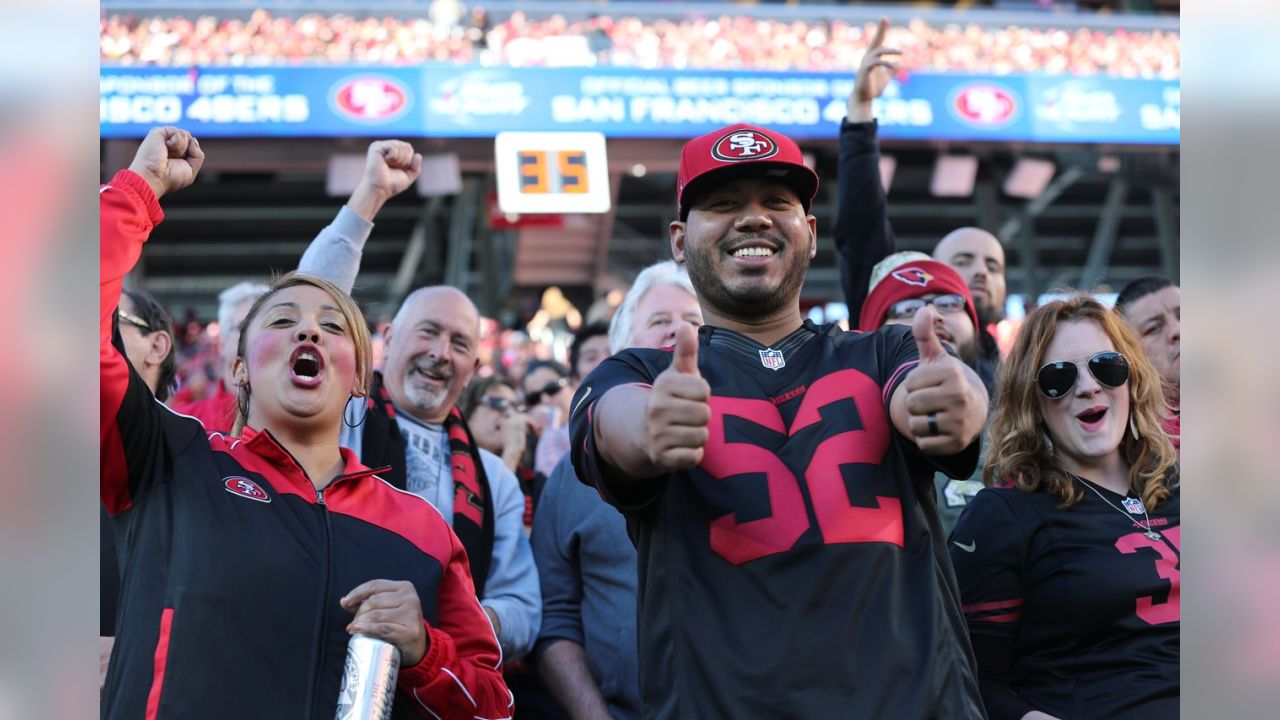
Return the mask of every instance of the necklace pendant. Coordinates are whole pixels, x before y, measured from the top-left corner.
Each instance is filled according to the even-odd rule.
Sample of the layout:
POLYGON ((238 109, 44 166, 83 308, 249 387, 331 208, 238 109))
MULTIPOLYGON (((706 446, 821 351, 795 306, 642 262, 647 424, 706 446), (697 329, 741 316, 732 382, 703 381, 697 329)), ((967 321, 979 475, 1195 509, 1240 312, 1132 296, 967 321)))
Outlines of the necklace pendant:
POLYGON ((1150 539, 1154 540, 1158 540, 1162 537, 1158 532, 1151 530, 1147 530, 1144 534, 1150 539))

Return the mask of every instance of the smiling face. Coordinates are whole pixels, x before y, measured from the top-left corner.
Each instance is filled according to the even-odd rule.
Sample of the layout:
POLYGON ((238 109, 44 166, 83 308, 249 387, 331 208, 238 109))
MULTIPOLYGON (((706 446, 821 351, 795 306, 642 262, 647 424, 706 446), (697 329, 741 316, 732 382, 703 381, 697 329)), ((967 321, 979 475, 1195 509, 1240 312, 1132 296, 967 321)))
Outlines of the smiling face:
POLYGON ((322 289, 307 284, 283 288, 269 296, 244 330, 243 355, 235 359, 232 376, 236 385, 248 384, 251 390, 249 424, 264 429, 339 423, 346 403, 352 394, 363 394, 356 369, 357 361, 353 331, 334 299, 322 289))
POLYGON ((1126 430, 1130 411, 1129 384, 1112 389, 1098 382, 1088 368, 1087 359, 1096 353, 1116 350, 1113 342, 1098 323, 1092 320, 1075 320, 1058 323, 1056 332, 1036 370, 1054 361, 1075 361, 1078 365, 1077 379, 1073 387, 1059 399, 1050 399, 1038 393, 1038 406, 1059 459, 1069 471, 1079 474, 1081 469, 1105 464, 1120 452, 1120 444, 1126 430))
POLYGON ((816 253, 816 219, 805 212, 802 202, 791 188, 781 182, 753 178, 733 181, 709 188, 692 200, 687 221, 670 223, 673 257, 687 266, 691 281, 709 312, 732 318, 752 318, 766 316, 797 302, 810 263, 816 253))
POLYGON ((479 315, 473 303, 458 290, 447 286, 419 289, 409 296, 386 334, 385 386, 395 405, 421 421, 438 424, 444 421, 478 365, 479 315))
POLYGON ((687 323, 696 329, 703 324, 702 313, 695 297, 684 288, 671 285, 660 285, 652 288, 641 297, 634 310, 631 335, 628 342, 628 347, 655 348, 674 346, 676 331, 687 323))

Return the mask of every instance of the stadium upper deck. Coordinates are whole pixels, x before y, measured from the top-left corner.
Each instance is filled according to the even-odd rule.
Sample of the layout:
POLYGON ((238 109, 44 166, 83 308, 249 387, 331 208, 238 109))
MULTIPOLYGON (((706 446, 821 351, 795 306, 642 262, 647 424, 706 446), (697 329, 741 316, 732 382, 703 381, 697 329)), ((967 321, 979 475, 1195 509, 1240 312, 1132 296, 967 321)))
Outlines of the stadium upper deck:
POLYGON ((122 0, 104 3, 100 31, 100 56, 103 64, 165 66, 339 64, 407 65, 429 61, 519 66, 591 66, 841 71, 857 67, 872 21, 883 13, 895 22, 887 43, 903 50, 904 69, 970 73, 1040 73, 1176 79, 1181 71, 1177 17, 968 9, 962 10, 876 5, 676 3, 487 2, 466 6, 454 0, 390 2, 312 2, 307 4, 197 0, 169 4, 122 0))

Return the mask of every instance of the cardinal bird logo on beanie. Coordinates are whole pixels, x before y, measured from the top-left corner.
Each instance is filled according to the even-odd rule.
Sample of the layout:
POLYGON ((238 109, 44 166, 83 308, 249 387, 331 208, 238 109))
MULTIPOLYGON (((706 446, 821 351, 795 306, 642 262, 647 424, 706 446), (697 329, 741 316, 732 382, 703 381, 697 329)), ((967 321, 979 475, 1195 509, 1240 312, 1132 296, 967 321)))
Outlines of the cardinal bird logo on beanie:
POLYGON ((919 268, 906 268, 892 272, 891 276, 904 283, 921 287, 927 287, 929 283, 933 280, 933 275, 919 268))
POLYGON ((752 130, 738 130, 719 139, 712 147, 712 154, 715 159, 726 162, 735 162, 747 160, 758 160, 771 157, 778 153, 778 144, 762 133, 752 130))

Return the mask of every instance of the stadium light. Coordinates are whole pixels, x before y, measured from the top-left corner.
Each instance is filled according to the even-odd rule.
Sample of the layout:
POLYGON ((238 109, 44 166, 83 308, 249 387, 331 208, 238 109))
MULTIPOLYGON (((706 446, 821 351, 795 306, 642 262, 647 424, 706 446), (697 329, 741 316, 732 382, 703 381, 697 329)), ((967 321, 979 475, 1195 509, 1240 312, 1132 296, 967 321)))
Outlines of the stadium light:
POLYGON ((1006 195, 1026 199, 1032 199, 1041 195, 1053 177, 1057 167, 1051 160, 1031 158, 1019 158, 1004 182, 1003 190, 1006 195))
POLYGON ((967 155, 940 154, 936 160, 931 182, 931 194, 937 197, 967 197, 972 195, 978 168, 978 161, 976 157, 967 155))

